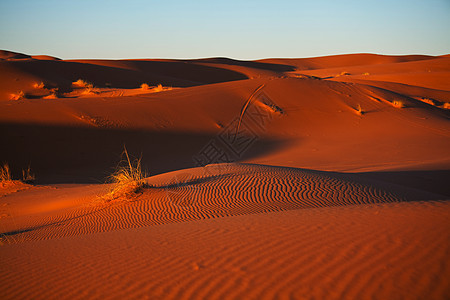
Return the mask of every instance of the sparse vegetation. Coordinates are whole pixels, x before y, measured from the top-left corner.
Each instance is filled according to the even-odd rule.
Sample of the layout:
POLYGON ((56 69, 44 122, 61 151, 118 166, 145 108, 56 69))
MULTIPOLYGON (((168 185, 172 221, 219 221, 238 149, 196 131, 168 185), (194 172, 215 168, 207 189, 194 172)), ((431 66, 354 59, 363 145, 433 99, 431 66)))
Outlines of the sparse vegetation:
POLYGON ((430 98, 423 97, 419 100, 421 101, 428 104, 435 106, 437 106, 441 103, 440 102, 430 98))
POLYGON ((109 181, 115 185, 113 187, 107 195, 106 200, 110 201, 119 198, 129 198, 134 196, 147 186, 145 179, 147 176, 146 172, 142 170, 141 162, 141 158, 132 161, 129 156, 127 149, 124 146, 124 150, 121 157, 126 157, 120 163, 116 171, 109 177, 109 181))
POLYGON ((450 109, 450 103, 448 102, 444 102, 442 106, 440 106, 444 109, 450 109))
POLYGON ((33 183, 35 180, 35 175, 32 173, 31 168, 29 165, 28 168, 22 170, 22 181, 26 183, 33 183))
POLYGON ((82 88, 90 86, 92 87, 93 85, 81 79, 77 79, 79 80, 72 82, 72 86, 80 88, 82 88))
POLYGON ((38 83, 34 83, 33 86, 35 89, 44 89, 45 87, 44 81, 43 83, 42 81, 38 83))
POLYGON ((12 178, 9 166, 6 162, 3 166, 0 166, 0 182, 3 182, 12 181, 12 178))
MULTIPOLYGON (((3 184, 11 183, 15 181, 12 176, 11 174, 11 170, 8 164, 6 163, 2 165, 4 166, 0 166, 0 183, 3 184)), ((30 183, 34 182, 36 176, 32 173, 30 165, 28 168, 22 170, 22 182, 26 183, 30 183)))
POLYGON ((157 86, 150 86, 146 83, 143 83, 140 88, 141 88, 141 90, 153 92, 159 92, 163 91, 170 90, 173 88, 171 87, 163 87, 162 84, 158 84, 157 86))
POLYGON ((344 71, 340 73, 340 76, 352 75, 348 72, 344 71))
POLYGON ((10 96, 11 100, 20 100, 24 98, 25 97, 25 93, 22 91, 17 92, 19 93, 12 93, 10 96))
POLYGON ((159 84, 154 88, 153 89, 154 92, 158 92, 163 91, 164 88, 163 87, 161 84, 159 84))
POLYGON ((94 86, 90 86, 86 87, 82 93, 82 94, 89 95, 97 94, 98 92, 97 90, 92 87, 94 86))
POLYGON ((82 94, 87 95, 98 94, 98 93, 97 89, 95 89, 93 84, 81 79, 76 80, 78 81, 72 82, 72 86, 78 88, 84 88, 84 91, 83 89, 82 94))
POLYGON ((368 76, 371 74, 367 72, 366 72, 361 75, 368 76))
POLYGON ((359 104, 358 103, 356 110, 356 112, 360 115, 362 115, 364 112, 362 109, 361 105, 359 104))
POLYGON ((50 90, 50 94, 42 98, 45 99, 57 99, 58 97, 58 92, 59 92, 57 88, 52 89, 50 90))
POLYGON ((400 100, 395 100, 391 102, 393 104, 391 105, 397 108, 404 108, 405 106, 404 102, 400 100))

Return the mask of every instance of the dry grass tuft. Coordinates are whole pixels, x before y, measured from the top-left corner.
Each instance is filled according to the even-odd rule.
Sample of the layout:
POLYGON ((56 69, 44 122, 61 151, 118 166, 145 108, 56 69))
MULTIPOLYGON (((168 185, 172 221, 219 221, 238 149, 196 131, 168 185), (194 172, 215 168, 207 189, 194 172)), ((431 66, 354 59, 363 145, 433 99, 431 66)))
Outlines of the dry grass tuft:
MULTIPOLYGON (((11 171, 9 166, 6 162, 3 166, 0 166, 0 182, 2 185, 17 182, 19 182, 19 180, 14 180, 11 174, 11 171)), ((35 180, 35 175, 32 173, 30 165, 28 168, 22 170, 22 179, 21 181, 28 184, 33 183, 35 180)))
POLYGON ((22 181, 25 183, 33 183, 35 180, 35 175, 32 173, 31 168, 29 165, 28 168, 22 170, 22 181))
POLYGON ((10 94, 10 99, 13 100, 20 100, 24 98, 25 97, 25 93, 22 91, 18 91, 20 92, 13 94, 15 93, 10 94))
POLYGON ((122 160, 117 169, 109 178, 110 182, 114 183, 113 187, 106 196, 105 200, 109 201, 114 200, 120 198, 130 198, 134 197, 139 193, 146 187, 148 186, 145 180, 147 173, 142 170, 141 162, 141 158, 132 160, 131 161, 127 150, 125 146, 123 152, 121 156, 127 158, 122 160))
POLYGON ((140 88, 143 90, 149 90, 150 88, 150 86, 146 83, 142 83, 144 84, 141 84, 140 88))
POLYGON ((38 83, 34 83, 33 86, 35 89, 44 89, 45 87, 44 81, 43 83, 42 81, 38 83))
POLYGON ((148 91, 152 93, 156 93, 164 91, 169 91, 173 88, 167 86, 165 87, 161 84, 156 85, 158 86, 150 86, 146 83, 142 83, 144 84, 141 84, 141 90, 146 91, 148 91))
POLYGON ((78 81, 72 82, 72 86, 76 88, 84 88, 84 89, 81 93, 81 94, 88 95, 98 94, 99 93, 97 89, 95 89, 93 84, 81 79, 76 80, 78 81))
POLYGON ((440 106, 444 109, 450 109, 450 103, 448 102, 444 102, 442 106, 440 106))
POLYGON ((56 99, 58 98, 58 94, 59 92, 57 88, 52 89, 50 90, 50 94, 46 96, 43 97, 43 99, 56 99))
POLYGON ((92 84, 88 83, 88 82, 81 79, 77 79, 79 80, 72 82, 72 86, 75 87, 82 88, 90 86, 92 86, 92 84))
POLYGON ((164 90, 163 86, 160 84, 158 84, 154 89, 153 87, 153 92, 160 92, 164 90))
POLYGON ((404 102, 400 100, 395 100, 391 102, 392 106, 396 107, 397 108, 404 108, 405 106, 404 102))
POLYGON ((2 166, 0 166, 0 182, 3 182, 12 181, 12 178, 9 165, 6 163, 2 166))
POLYGON ((142 83, 140 87, 142 91, 148 91, 154 93, 163 91, 172 90, 172 87, 165 87, 161 85, 163 84, 159 84, 156 86, 150 86, 146 83, 142 83))
POLYGON ((98 94, 98 91, 97 90, 92 87, 94 86, 89 86, 87 87, 83 90, 82 94, 87 95, 91 95, 98 94))
POLYGON ((363 112, 362 108, 360 104, 358 104, 356 110, 357 114, 360 115, 364 114, 364 110, 363 112))

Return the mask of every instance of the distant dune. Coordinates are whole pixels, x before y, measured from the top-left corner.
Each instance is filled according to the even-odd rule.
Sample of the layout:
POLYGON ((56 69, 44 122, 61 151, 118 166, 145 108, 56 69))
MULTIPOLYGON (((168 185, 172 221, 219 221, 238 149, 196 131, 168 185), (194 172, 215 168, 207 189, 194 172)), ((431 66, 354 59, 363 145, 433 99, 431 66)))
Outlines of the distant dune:
POLYGON ((44 55, 31 56, 7 51, 0 51, 0 130, 3 142, 0 151, 0 299, 127 299, 450 299, 450 188, 450 56, 394 55, 356 54, 297 59, 271 59, 243 61, 220 57, 191 60, 140 59, 136 60, 64 60, 44 55), (119 183, 107 181, 112 172, 136 171, 138 166, 150 173, 125 182, 125 193, 112 196, 119 183))

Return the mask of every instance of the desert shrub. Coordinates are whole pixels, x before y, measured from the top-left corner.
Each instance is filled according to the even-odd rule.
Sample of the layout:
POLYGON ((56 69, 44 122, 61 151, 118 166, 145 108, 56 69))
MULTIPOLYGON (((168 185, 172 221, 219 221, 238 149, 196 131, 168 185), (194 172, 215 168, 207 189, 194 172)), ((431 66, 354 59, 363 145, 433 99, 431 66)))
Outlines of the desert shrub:
POLYGON ((393 106, 397 108, 401 108, 405 107, 405 105, 403 101, 399 100, 395 100, 391 102, 393 106))
POLYGON ((359 103, 356 108, 356 110, 357 114, 362 115, 364 112, 362 109, 361 105, 359 103))
POLYGON ((58 98, 58 94, 59 92, 57 88, 52 89, 50 90, 50 94, 46 96, 42 97, 45 99, 56 99, 58 98))
POLYGON ((161 84, 159 84, 154 88, 153 89, 154 92, 158 92, 163 91, 164 88, 163 87, 161 84))
MULTIPOLYGON (((2 166, 0 166, 0 183, 5 183, 17 181, 13 179, 9 165, 6 163, 2 166)), ((25 183, 30 183, 34 182, 35 178, 35 175, 33 174, 30 166, 28 166, 27 169, 22 169, 22 179, 21 181, 25 183)))
POLYGON ((44 81, 43 83, 42 81, 38 83, 34 83, 33 86, 35 89, 44 89, 45 87, 44 81))
POLYGON ((107 200, 113 200, 119 198, 129 198, 134 196, 147 186, 145 179, 147 176, 146 172, 142 170, 141 159, 142 158, 131 160, 125 146, 122 155, 122 159, 117 169, 113 174, 109 176, 109 182, 112 182, 114 184, 107 196, 107 200))
POLYGON ((151 92, 159 92, 163 91, 170 90, 173 88, 171 87, 163 87, 162 84, 158 84, 157 86, 150 86, 146 83, 143 83, 141 86, 141 90, 143 90, 151 92))
POLYGON ((33 183, 35 180, 35 175, 32 173, 31 168, 29 165, 27 169, 22 169, 22 181, 26 183, 33 183))
POLYGON ((93 85, 89 83, 88 82, 81 79, 77 79, 79 80, 72 82, 72 86, 81 88, 90 86, 92 87, 93 85))
POLYGON ((0 166, 0 182, 12 181, 12 178, 9 165, 6 163, 2 166, 0 166))
POLYGON ((10 94, 10 99, 13 100, 20 100, 24 98, 25 97, 25 93, 22 91, 17 92, 19 93, 14 93, 10 94))

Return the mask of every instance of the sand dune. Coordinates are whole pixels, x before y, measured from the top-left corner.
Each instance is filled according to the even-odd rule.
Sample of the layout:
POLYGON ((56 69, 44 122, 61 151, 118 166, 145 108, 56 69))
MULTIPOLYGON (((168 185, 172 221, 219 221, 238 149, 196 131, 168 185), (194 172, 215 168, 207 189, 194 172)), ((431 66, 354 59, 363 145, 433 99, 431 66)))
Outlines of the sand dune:
POLYGON ((253 165, 225 164, 216 164, 200 168, 186 169, 151 177, 148 181, 150 186, 134 199, 129 200, 118 200, 110 202, 101 198, 108 193, 106 188, 83 186, 78 187, 53 189, 32 187, 28 189, 7 195, 6 199, 11 202, 5 209, 8 218, 2 222, 5 239, 10 242, 45 239, 107 231, 183 221, 287 210, 336 206, 426 200, 440 200, 445 196, 367 179, 355 175, 253 165), (32 200, 37 198, 42 200, 36 203, 32 200))
POLYGON ((365 66, 387 64, 391 64, 407 62, 427 60, 438 58, 438 57, 423 55, 410 55, 392 56, 386 55, 366 54, 351 54, 339 55, 297 59, 298 58, 290 59, 269 59, 259 60, 262 62, 291 65, 299 69, 307 70, 326 69, 341 67, 348 67, 365 66))
POLYGON ((449 299, 449 233, 450 107, 450 56, 352 54, 316 58, 245 61, 222 58, 187 60, 140 59, 128 60, 60 60, 55 57, 0 51, 0 163, 10 165, 12 179, 20 179, 23 171, 30 167, 36 180, 10 180, 3 171, 0 182, 0 299, 143 299, 449 299), (136 189, 112 198, 110 191, 115 185, 106 181, 124 157, 124 148, 131 155, 130 164, 140 156, 142 168, 150 173, 136 189))
MULTIPOLYGON (((241 156, 229 152, 229 160, 244 159, 248 162, 331 171, 370 171, 391 170, 404 168, 425 170, 431 165, 440 165, 442 169, 449 165, 448 151, 450 130, 447 119, 448 111, 425 103, 417 99, 381 88, 323 80, 288 78, 246 80, 194 87, 128 97, 96 97, 87 99, 29 100, 11 105, 10 101, 0 103, 1 128, 6 145, 16 145, 0 149, 1 155, 17 172, 31 164, 38 173, 40 182, 98 182, 108 175, 118 160, 124 144, 136 155, 143 153, 143 164, 154 174, 196 166, 196 162, 192 158, 221 133, 231 129, 245 101, 258 86, 265 84, 262 97, 267 100, 256 99, 244 120, 249 138, 256 145, 243 152, 241 156), (282 111, 272 111, 262 102, 268 100, 282 111), (393 106, 394 101, 401 101, 405 107, 400 109, 393 106), (183 147, 184 151, 177 154, 173 147, 183 147), (17 152, 15 147, 34 151, 17 152), (63 146, 78 151, 61 151, 63 146), (358 106, 363 110, 363 115, 358 114, 358 106), (335 158, 335 153, 339 153, 339 162, 335 158), (373 138, 378 140, 373 146, 373 138), (260 112, 266 112, 261 118, 260 112)), ((433 99, 444 102, 448 94, 432 94, 433 99)))

